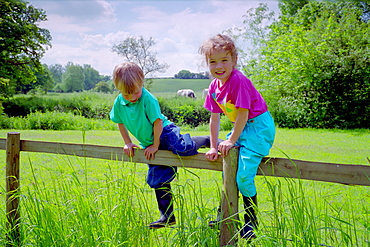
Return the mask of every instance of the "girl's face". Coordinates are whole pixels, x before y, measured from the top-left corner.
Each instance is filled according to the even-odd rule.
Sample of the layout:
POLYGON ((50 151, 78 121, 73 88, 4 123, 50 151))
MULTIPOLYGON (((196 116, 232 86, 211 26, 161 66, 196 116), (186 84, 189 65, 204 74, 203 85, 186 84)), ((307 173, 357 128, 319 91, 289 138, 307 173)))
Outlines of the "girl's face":
POLYGON ((123 93, 122 94, 123 98, 131 102, 131 103, 135 103, 142 95, 142 88, 138 88, 135 92, 131 94, 123 93))
POLYGON ((230 53, 230 52, 222 50, 214 50, 207 60, 210 72, 212 76, 220 80, 222 84, 224 84, 230 76, 233 69, 236 64, 236 59, 233 59, 230 53))

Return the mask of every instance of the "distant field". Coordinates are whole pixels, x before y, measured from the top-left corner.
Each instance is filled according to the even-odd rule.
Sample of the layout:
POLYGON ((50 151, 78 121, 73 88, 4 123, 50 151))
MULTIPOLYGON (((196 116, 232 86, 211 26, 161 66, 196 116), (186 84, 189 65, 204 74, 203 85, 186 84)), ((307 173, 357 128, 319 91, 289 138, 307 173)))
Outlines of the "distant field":
POLYGON ((182 89, 192 89, 195 93, 197 98, 202 96, 202 90, 208 87, 211 80, 209 79, 154 79, 151 90, 156 96, 167 97, 172 97, 177 90, 182 89))

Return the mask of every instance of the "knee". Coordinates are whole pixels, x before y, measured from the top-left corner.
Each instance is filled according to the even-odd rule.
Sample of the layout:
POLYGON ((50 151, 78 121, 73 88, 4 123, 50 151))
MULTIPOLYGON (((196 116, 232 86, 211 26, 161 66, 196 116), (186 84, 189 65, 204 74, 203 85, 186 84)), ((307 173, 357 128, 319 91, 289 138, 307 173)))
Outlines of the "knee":
POLYGON ((243 196, 250 197, 254 196, 256 193, 256 189, 254 180, 255 176, 252 176, 241 175, 237 176, 237 185, 239 190, 243 196))
POLYGON ((237 178, 236 178, 238 186, 241 187, 249 187, 254 185, 254 177, 256 176, 252 176, 241 174, 243 175, 237 175, 237 178))
POLYGON ((210 145, 210 137, 208 136, 192 136, 191 139, 195 142, 196 146, 196 149, 198 149, 202 147, 209 147, 210 145))

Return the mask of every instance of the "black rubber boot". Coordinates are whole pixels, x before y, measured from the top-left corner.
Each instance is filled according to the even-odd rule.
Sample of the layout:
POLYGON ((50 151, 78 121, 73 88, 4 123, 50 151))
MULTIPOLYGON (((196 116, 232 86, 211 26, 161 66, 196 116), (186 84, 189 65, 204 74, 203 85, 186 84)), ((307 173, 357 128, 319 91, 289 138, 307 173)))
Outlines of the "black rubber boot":
POLYGON ((255 208, 257 207, 257 195, 256 195, 252 197, 247 197, 243 196, 244 207, 246 212, 245 213, 244 218, 245 224, 241 230, 240 232, 240 236, 245 239, 250 240, 256 238, 255 231, 257 229, 258 225, 255 208))
POLYGON ((149 224, 149 228, 153 229, 157 229, 176 224, 176 220, 174 215, 173 212, 173 198, 171 190, 171 187, 169 183, 165 183, 161 188, 155 189, 155 193, 158 205, 158 208, 161 214, 161 215, 160 219, 156 221, 149 224))
POLYGON ((221 220, 221 206, 219 206, 217 210, 217 215, 216 220, 210 221, 208 222, 208 226, 212 228, 219 229, 219 225, 221 220))

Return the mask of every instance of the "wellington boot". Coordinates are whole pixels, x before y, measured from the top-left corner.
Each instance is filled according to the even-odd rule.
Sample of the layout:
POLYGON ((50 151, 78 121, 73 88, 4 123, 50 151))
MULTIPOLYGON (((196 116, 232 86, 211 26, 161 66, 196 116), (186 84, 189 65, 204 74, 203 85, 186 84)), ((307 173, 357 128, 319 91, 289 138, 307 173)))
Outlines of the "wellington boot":
POLYGON ((221 219, 221 207, 218 207, 217 211, 217 215, 216 220, 213 220, 208 222, 208 226, 212 228, 219 229, 220 219, 221 221, 220 217, 221 219))
POLYGON ((167 216, 162 215, 159 220, 155 221, 150 223, 148 227, 152 229, 157 229, 165 227, 176 224, 176 221, 174 216, 173 215, 169 218, 165 217, 167 216))
POLYGON ((160 219, 149 224, 148 227, 152 229, 157 229, 176 224, 176 220, 175 217, 173 213, 173 198, 172 196, 171 187, 169 183, 165 183, 161 188, 155 189, 155 192, 158 205, 158 208, 161 214, 161 215, 160 219))
POLYGON ((257 207, 257 197, 256 195, 252 197, 247 197, 243 196, 243 199, 245 211, 244 219, 245 223, 241 230, 240 229, 240 234, 241 238, 249 240, 256 238, 255 231, 257 229, 258 225, 257 217, 256 216, 255 207, 257 207))

